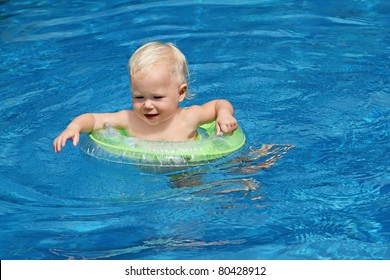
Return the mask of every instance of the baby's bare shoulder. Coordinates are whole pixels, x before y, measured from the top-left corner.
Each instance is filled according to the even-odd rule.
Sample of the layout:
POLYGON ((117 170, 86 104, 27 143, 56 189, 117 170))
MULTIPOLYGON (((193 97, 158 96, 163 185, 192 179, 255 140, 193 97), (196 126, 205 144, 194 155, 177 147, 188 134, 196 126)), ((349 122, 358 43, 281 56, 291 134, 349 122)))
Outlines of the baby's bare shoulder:
POLYGON ((200 113, 202 108, 202 106, 200 105, 192 105, 192 106, 184 108, 183 107, 183 112, 187 114, 189 114, 200 113))
POLYGON ((119 117, 124 118, 132 118, 136 115, 135 114, 132 110, 122 110, 120 111, 119 111, 116 113, 119 117))

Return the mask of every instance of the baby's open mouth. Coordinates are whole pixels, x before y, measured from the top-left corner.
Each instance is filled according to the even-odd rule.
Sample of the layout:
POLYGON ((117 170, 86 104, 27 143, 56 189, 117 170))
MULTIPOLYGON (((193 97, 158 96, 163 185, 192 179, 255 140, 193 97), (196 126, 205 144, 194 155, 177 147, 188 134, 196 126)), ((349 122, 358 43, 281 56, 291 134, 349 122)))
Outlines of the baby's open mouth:
POLYGON ((144 116, 148 119, 154 119, 160 114, 144 114, 144 116))

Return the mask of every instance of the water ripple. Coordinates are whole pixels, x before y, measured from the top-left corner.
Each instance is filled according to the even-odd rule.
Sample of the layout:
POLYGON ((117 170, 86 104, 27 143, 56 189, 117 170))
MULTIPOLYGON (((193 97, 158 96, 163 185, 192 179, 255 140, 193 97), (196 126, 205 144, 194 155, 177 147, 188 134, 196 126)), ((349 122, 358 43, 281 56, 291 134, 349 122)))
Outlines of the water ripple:
POLYGON ((182 258, 323 259, 388 259, 389 213, 389 92, 387 20, 388 9, 383 3, 347 0, 342 9, 334 2, 298 1, 230 1, 228 5, 215 1, 154 1, 140 4, 90 1, 33 2, 29 1, 8 1, 0 5, 1 72, 0 159, 0 226, 2 239, 0 257, 22 259, 178 259, 182 258), (127 63, 130 53, 141 44, 150 40, 174 41, 184 52, 190 61, 191 88, 197 96, 194 102, 198 104, 217 98, 227 98, 234 104, 237 118, 246 132, 248 145, 239 152, 208 165, 181 170, 159 170, 105 163, 84 155, 70 144, 58 155, 52 151, 52 140, 74 116, 87 111, 115 111, 131 107, 127 63))

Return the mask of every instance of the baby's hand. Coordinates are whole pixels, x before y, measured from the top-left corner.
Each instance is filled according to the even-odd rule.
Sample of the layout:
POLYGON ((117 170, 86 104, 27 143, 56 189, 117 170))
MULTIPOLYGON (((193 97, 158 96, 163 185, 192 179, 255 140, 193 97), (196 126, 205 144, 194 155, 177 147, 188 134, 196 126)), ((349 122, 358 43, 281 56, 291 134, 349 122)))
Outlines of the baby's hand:
POLYGON ((67 128, 56 138, 54 139, 53 144, 54 151, 57 153, 61 151, 62 148, 66 145, 66 141, 70 139, 73 139, 73 144, 75 147, 78 143, 80 138, 80 133, 77 129, 67 128))
POLYGON ((216 127, 217 135, 221 134, 221 132, 224 133, 230 134, 234 132, 237 129, 238 125, 237 120, 232 116, 230 112, 226 111, 220 111, 216 120, 216 127))

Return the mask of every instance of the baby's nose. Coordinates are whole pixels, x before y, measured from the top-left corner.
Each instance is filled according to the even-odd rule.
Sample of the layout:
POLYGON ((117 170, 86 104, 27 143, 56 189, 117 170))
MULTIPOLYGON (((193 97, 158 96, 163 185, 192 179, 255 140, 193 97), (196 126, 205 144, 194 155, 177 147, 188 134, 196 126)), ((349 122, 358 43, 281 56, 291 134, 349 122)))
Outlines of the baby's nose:
POLYGON ((144 103, 144 108, 148 108, 146 109, 151 108, 153 107, 153 103, 150 99, 146 99, 144 103))

